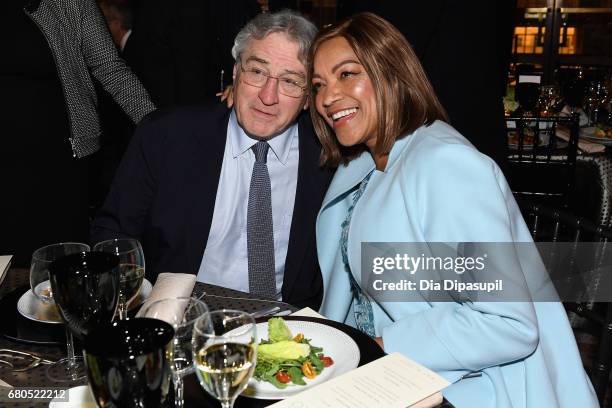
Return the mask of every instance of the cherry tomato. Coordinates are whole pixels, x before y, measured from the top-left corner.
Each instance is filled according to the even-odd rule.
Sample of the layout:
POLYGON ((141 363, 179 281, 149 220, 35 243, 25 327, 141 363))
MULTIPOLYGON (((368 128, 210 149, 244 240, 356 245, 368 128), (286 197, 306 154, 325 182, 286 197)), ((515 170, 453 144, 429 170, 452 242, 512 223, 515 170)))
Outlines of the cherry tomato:
POLYGON ((328 367, 334 364, 334 362, 332 358, 328 356, 324 356, 320 357, 321 362, 323 363, 324 367, 328 367))
POLYGON ((288 383, 291 381, 291 377, 290 376, 287 372, 281 371, 279 371, 275 376, 278 381, 282 383, 288 383))

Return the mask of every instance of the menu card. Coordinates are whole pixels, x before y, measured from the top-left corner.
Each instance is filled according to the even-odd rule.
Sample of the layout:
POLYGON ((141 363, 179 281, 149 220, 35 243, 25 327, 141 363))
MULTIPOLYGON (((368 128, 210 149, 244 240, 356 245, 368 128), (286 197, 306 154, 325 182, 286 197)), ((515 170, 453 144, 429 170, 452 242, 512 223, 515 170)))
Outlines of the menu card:
MULTIPOLYGON (((430 370, 398 353, 393 353, 298 394, 272 405, 276 408, 290 408, 301 407, 318 408, 341 407, 368 408, 405 408, 417 403, 437 393, 451 383, 430 370)), ((426 406, 434 406, 433 403, 426 406)))

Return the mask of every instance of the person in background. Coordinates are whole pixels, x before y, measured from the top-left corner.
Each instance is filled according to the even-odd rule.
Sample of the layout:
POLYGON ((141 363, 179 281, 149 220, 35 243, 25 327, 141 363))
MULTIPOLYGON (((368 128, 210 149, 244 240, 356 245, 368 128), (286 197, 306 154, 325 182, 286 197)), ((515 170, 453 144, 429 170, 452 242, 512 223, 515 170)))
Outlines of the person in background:
POLYGON ((98 0, 99 5, 103 13, 113 40, 120 53, 124 53, 128 41, 132 31, 132 12, 129 0, 98 0))
POLYGON ((159 272, 179 272, 196 274, 199 281, 231 288, 303 306, 318 307, 322 294, 321 277, 317 262, 314 228, 315 218, 331 176, 328 170, 320 168, 318 161, 320 150, 308 115, 299 115, 307 108, 306 85, 306 54, 317 27, 295 12, 259 14, 236 35, 232 54, 235 59, 233 96, 234 106, 231 110, 212 97, 211 103, 156 112, 140 124, 121 163, 106 201, 93 223, 91 241, 96 242, 118 236, 136 238, 142 242, 147 262, 147 278, 154 281, 159 272))
MULTIPOLYGON (((92 192, 91 203, 91 209, 94 214, 99 209, 107 195, 119 163, 125 151, 135 129, 135 124, 114 100, 112 95, 103 88, 99 82, 95 81, 96 90, 99 100, 99 114, 101 126, 101 150, 94 156, 92 168, 96 171, 92 174, 90 186, 92 192)), ((105 18, 111 36, 121 58, 131 67, 131 63, 129 59, 130 38, 132 30, 132 5, 130 0, 98 0, 98 4, 105 18)))
MULTIPOLYGON (((504 301, 486 302, 457 297, 448 290, 448 301, 430 301, 433 291, 420 290, 410 301, 387 301, 363 285, 361 244, 365 242, 423 242, 428 249, 436 243, 494 243, 533 242, 511 192, 499 168, 492 159, 476 150, 465 138, 447 123, 446 115, 414 52, 399 31, 387 21, 371 13, 361 13, 322 30, 311 46, 308 71, 311 82, 310 109, 314 127, 323 147, 322 162, 338 168, 324 199, 316 224, 318 253, 325 291, 320 312, 329 318, 354 326, 375 338, 387 353, 399 352, 442 375, 452 383, 442 394, 457 408, 480 408, 597 407, 597 400, 583 367, 564 307, 558 302, 504 301)), ((527 281, 528 296, 534 287, 532 274, 541 263, 518 259, 512 250, 501 267, 516 274, 505 283, 527 281)))
POLYGON ((0 185, 3 192, 0 202, 0 253, 14 255, 14 267, 28 266, 33 250, 44 245, 61 241, 87 241, 89 225, 89 164, 91 156, 100 149, 100 126, 93 77, 109 92, 135 123, 155 108, 143 86, 119 57, 99 9, 94 0, 6 0, 0 4, 0 45, 3 51, 3 61, 0 65, 0 80, 4 104, 1 115, 2 131, 0 185))

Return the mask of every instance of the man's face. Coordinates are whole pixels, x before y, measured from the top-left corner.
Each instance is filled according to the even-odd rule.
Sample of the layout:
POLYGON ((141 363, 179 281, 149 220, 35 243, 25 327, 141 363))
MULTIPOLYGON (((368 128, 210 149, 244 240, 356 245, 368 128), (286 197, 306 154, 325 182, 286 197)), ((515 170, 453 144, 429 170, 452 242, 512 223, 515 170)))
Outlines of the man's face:
POLYGON ((270 77, 262 87, 253 86, 241 80, 242 69, 254 69, 275 77, 283 77, 300 78, 304 85, 306 81, 306 70, 304 64, 299 60, 298 55, 299 46, 296 42, 292 41, 283 33, 273 33, 260 40, 251 39, 234 68, 234 104, 238 122, 249 135, 261 139, 269 139, 281 133, 293 123, 301 110, 307 107, 306 96, 293 97, 285 95, 279 92, 279 81, 270 77))

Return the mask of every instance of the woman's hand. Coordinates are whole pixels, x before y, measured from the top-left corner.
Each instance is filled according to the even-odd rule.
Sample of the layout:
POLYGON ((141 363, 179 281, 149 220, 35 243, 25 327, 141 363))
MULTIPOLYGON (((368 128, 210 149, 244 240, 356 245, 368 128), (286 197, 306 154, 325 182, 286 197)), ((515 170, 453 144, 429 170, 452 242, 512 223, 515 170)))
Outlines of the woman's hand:
POLYGON ((233 87, 232 85, 228 85, 223 92, 220 92, 215 95, 219 96, 221 102, 226 101, 227 106, 228 108, 232 108, 233 104, 233 94, 232 89, 233 91, 233 87))

